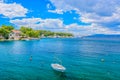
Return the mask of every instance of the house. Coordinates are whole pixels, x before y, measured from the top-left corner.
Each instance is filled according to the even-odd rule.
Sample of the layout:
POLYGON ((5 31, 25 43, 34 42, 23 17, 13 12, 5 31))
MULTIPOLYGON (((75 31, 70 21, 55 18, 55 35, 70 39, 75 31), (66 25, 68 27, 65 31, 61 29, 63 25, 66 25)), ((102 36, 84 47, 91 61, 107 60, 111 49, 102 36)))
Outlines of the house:
POLYGON ((4 38, 0 33, 0 39, 4 39, 4 38))
POLYGON ((12 31, 9 35, 9 39, 19 40, 22 36, 21 35, 21 31, 17 30, 12 30, 12 31))

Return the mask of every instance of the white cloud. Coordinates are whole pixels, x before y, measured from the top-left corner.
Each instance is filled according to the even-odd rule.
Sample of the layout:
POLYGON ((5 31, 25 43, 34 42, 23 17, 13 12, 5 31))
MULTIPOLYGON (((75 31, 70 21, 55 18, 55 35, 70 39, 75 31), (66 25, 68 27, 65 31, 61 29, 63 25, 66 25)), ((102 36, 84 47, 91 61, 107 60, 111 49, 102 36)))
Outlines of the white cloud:
POLYGON ((120 8, 116 8, 114 14, 113 12, 111 16, 100 16, 95 13, 85 13, 81 15, 80 20, 84 22, 93 23, 108 23, 116 21, 119 21, 120 23, 120 8))
MULTIPOLYGON (((37 23, 41 21, 41 19, 39 18, 27 18, 29 19, 25 18, 23 19, 19 20, 21 19, 10 20, 10 22, 18 26, 21 26, 32 27, 32 25, 37 23)), ((35 26, 36 26, 36 25, 35 24, 35 26)))
POLYGON ((49 10, 51 8, 50 4, 47 4, 46 6, 49 10))
POLYGON ((42 29, 54 31, 58 31, 69 32, 74 33, 76 35, 83 36, 95 34, 112 34, 110 33, 115 34, 120 34, 120 33, 119 31, 115 31, 108 28, 103 27, 96 24, 86 25, 88 26, 84 25, 79 25, 75 23, 74 24, 66 25, 65 25, 61 19, 48 19, 34 18, 25 18, 23 19, 19 20, 21 19, 10 20, 10 22, 18 26, 22 26, 31 27, 35 29, 42 29))
POLYGON ((63 11, 59 9, 55 9, 57 10, 48 10, 48 12, 50 12, 59 14, 63 14, 63 11))
POLYGON ((58 1, 54 0, 50 0, 52 4, 57 8, 55 9, 59 9, 64 11, 77 10, 80 12, 82 12, 93 13, 93 12, 97 14, 98 15, 102 15, 100 14, 105 15, 107 16, 112 15, 113 11, 114 13, 115 8, 119 6, 120 2, 120 0, 111 0, 113 1, 105 0, 88 0, 90 1, 86 0, 60 0, 58 1))
POLYGON ((15 3, 11 3, 9 4, 2 2, 0 4, 0 14, 5 15, 3 16, 11 18, 20 17, 25 17, 27 12, 28 12, 28 9, 24 8, 22 5, 15 3))
POLYGON ((83 36, 95 34, 120 34, 120 32, 119 31, 115 31, 105 27, 99 26, 96 24, 92 24, 87 26, 83 25, 73 24, 69 24, 71 25, 66 25, 66 27, 68 31, 80 36, 83 36))
MULTIPOLYGON (((74 24, 67 25, 68 27, 68 31, 70 31, 76 34, 81 35, 99 34, 120 34, 120 31, 118 30, 112 30, 111 25, 116 23, 120 23, 120 0, 111 0, 113 1, 105 0, 60 0, 58 1, 54 0, 50 0, 51 2, 56 8, 57 9, 51 11, 55 13, 63 13, 67 11, 70 11, 75 10, 78 15, 79 13, 79 20, 85 23, 90 23, 92 24, 88 26, 82 25, 83 26, 74 23, 74 24), (61 10, 60 11, 60 12, 57 11, 61 10)), ((116 25, 113 26, 116 27, 116 25)), ((75 19, 74 17, 73 19, 75 19)))
MULTIPOLYGON (((52 9, 52 13, 53 12, 59 13, 57 11, 61 10, 60 11, 60 13, 64 13, 63 12, 75 10, 78 15, 79 13, 79 20, 85 23, 89 23, 99 25, 101 25, 105 27, 108 27, 112 24, 116 23, 120 23, 120 0, 111 0, 113 1, 107 0, 58 0, 60 1, 56 0, 58 1, 54 0, 50 0, 51 2, 56 8, 54 11, 52 9), (106 25, 107 23, 107 26, 106 25)), ((116 25, 112 26, 115 27, 116 27, 116 25)))
POLYGON ((72 6, 65 3, 66 1, 67 3, 67 0, 63 1, 65 0, 57 0, 59 1, 54 0, 50 0, 52 3, 52 5, 53 3, 56 8, 55 12, 56 11, 57 12, 59 10, 63 12, 69 11, 74 9, 74 7, 72 7, 72 6))
POLYGON ((43 29, 55 31, 62 31, 65 27, 64 26, 66 25, 64 25, 62 20, 58 19, 48 19, 34 18, 23 18, 25 19, 20 19, 10 20, 10 23, 16 24, 15 25, 20 27, 23 26, 30 27, 36 29, 43 29))

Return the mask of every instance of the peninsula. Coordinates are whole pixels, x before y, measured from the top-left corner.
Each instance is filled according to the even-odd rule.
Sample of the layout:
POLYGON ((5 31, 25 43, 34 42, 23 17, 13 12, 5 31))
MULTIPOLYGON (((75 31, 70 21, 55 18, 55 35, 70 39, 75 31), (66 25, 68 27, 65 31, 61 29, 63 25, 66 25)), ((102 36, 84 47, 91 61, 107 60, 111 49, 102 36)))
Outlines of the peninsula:
POLYGON ((64 32, 55 32, 44 30, 37 30, 27 27, 23 27, 25 26, 20 27, 20 29, 16 30, 14 27, 14 26, 9 25, 11 26, 7 25, 2 25, 0 28, 0 41, 9 40, 25 40, 32 39, 47 38, 66 38, 73 37, 73 34, 64 32))

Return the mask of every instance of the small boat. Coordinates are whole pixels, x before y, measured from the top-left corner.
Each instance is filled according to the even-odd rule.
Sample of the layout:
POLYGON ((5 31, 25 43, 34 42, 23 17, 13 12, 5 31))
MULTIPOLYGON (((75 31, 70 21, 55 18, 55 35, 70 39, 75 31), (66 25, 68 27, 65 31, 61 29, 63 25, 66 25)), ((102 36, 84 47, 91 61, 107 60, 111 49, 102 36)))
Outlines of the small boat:
POLYGON ((29 41, 29 39, 24 39, 27 41, 29 41))
POLYGON ((56 71, 63 72, 67 69, 65 67, 61 65, 56 63, 57 64, 51 64, 51 67, 56 71))

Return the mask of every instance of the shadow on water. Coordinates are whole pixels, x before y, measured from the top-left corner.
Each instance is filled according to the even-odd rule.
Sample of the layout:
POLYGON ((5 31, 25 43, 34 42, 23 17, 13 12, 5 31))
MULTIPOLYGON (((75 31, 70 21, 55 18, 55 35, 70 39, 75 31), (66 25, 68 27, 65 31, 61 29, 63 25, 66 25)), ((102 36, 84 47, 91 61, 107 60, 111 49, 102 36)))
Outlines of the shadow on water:
POLYGON ((58 80, 66 80, 67 77, 65 72, 60 72, 53 70, 54 74, 58 77, 58 80))
POLYGON ((69 74, 65 72, 60 72, 53 70, 54 74, 57 76, 57 80, 89 80, 89 79, 81 77, 81 79, 79 76, 79 78, 72 74, 69 74))

